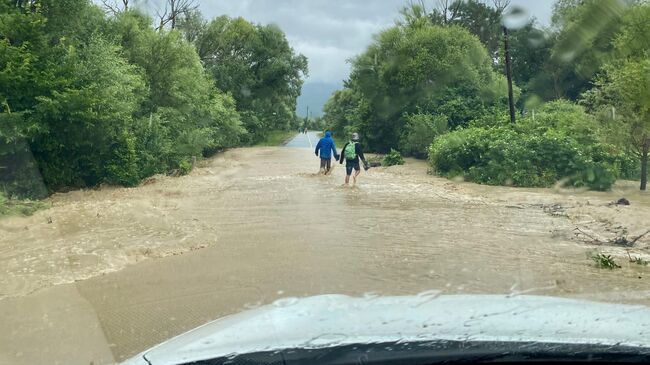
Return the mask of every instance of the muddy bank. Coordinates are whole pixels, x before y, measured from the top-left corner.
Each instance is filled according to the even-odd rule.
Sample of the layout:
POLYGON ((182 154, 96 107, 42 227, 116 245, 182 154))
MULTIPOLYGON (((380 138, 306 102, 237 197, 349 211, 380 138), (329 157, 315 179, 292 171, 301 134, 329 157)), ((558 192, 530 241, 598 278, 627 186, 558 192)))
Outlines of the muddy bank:
MULTIPOLYGON (((628 248, 634 256, 648 257, 649 236, 639 240, 633 248, 592 245, 575 234, 575 227, 606 238, 618 235, 617 226, 623 226, 631 237, 645 230, 650 220, 650 198, 623 183, 612 192, 604 193, 480 186, 428 176, 425 162, 409 160, 405 166, 374 168, 361 175, 359 187, 342 187, 344 168, 337 164, 331 176, 317 176, 318 162, 310 149, 280 148, 251 148, 232 150, 207 162, 188 176, 177 178, 160 177, 143 186, 131 189, 115 188, 59 194, 50 199, 54 207, 27 218, 0 220, 0 294, 0 311, 16 311, 8 305, 18 300, 45 305, 60 290, 76 293, 96 317, 112 355, 119 360, 207 321, 284 297, 334 293, 361 295, 370 292, 389 295, 412 294, 432 289, 450 293, 522 293, 576 297, 617 302, 650 304, 648 268, 626 262, 628 248), (594 248, 614 254, 623 268, 609 271, 596 268, 585 255, 594 248), (609 204, 624 195, 632 205, 620 206, 609 204)), ((34 333, 31 339, 48 347, 48 339, 34 333)), ((9 354, 10 363, 25 363, 9 354)), ((28 339, 31 324, 22 327, 28 339)), ((70 333, 69 344, 77 339, 70 333)), ((29 311, 20 314, 29 319, 29 311)))

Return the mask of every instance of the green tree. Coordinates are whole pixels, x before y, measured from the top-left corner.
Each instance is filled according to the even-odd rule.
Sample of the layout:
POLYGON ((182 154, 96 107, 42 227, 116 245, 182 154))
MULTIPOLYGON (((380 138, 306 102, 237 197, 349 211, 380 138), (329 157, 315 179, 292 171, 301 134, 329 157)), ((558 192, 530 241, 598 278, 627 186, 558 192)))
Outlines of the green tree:
POLYGON ((40 176, 39 167, 32 154, 31 149, 36 147, 34 140, 48 131, 50 120, 36 118, 34 109, 40 104, 43 98, 53 97, 55 92, 64 92, 71 84, 71 72, 75 66, 64 62, 74 48, 86 42, 94 31, 103 24, 102 12, 85 0, 71 0, 9 1, 5 0, 0 2, 0 84, 4 86, 0 90, 0 165, 0 182, 7 194, 22 197, 41 197, 47 193, 40 176))
POLYGON ((400 150, 406 155, 410 155, 419 158, 427 158, 428 149, 434 139, 447 131, 447 118, 442 115, 436 115, 417 113, 404 116, 406 121, 400 144, 400 150))
POLYGON ((443 25, 458 25, 463 27, 478 37, 481 42, 485 45, 490 55, 496 59, 497 55, 502 52, 501 33, 501 16, 502 9, 490 6, 477 0, 456 0, 438 9, 433 9, 429 16, 433 23, 443 25))
POLYGON ((360 120, 358 126, 369 149, 382 152, 398 146, 407 114, 422 112, 428 114, 445 115, 451 128, 465 125, 495 104, 504 104, 506 93, 505 79, 492 70, 492 61, 485 48, 477 38, 461 27, 455 26, 445 27, 429 24, 413 28, 396 26, 380 33, 373 44, 362 54, 353 60, 350 83, 368 105, 369 113, 360 120))
POLYGON ((509 31, 509 40, 512 66, 513 80, 515 84, 522 88, 522 99, 525 100, 535 92, 534 87, 531 83, 534 80, 543 72, 545 66, 549 61, 554 39, 544 30, 538 28, 534 22, 530 22, 522 28, 509 31))
POLYGON ((137 125, 147 125, 136 129, 141 133, 138 143, 145 143, 136 150, 145 155, 138 157, 142 161, 148 161, 147 170, 155 173, 178 168, 182 162, 227 147, 237 145, 244 132, 233 99, 217 90, 211 78, 206 72, 193 45, 189 43, 176 31, 156 31, 152 28, 150 19, 136 12, 130 11, 119 14, 110 26, 111 32, 122 46, 129 60, 140 68, 149 90, 147 97, 136 114, 138 121, 137 125), (146 128, 156 129, 157 133, 151 134, 146 128))
POLYGON ((553 21, 553 45, 550 56, 543 69, 533 81, 531 87, 537 95, 546 100, 561 98, 575 100, 585 91, 592 87, 592 80, 602 66, 610 62, 614 53, 613 39, 621 27, 621 17, 629 11, 629 6, 634 0, 586 0, 582 1, 572 0, 563 0, 558 2, 554 8, 553 21))
POLYGON ((355 131, 357 130, 361 120, 369 115, 369 110, 367 102, 362 98, 360 94, 350 87, 343 88, 345 89, 335 91, 323 108, 325 126, 331 130, 336 136, 347 138, 355 131))
POLYGON ((40 172, 49 191, 67 187, 92 186, 103 182, 124 185, 134 185, 147 176, 172 170, 187 171, 192 159, 239 143, 244 132, 233 98, 216 89, 213 80, 204 68, 194 46, 177 31, 154 31, 151 18, 132 10, 124 9, 107 19, 99 7, 87 0, 49 0, 13 1, 1 0, 0 5, 0 109, 0 185, 9 196, 41 196, 46 192, 36 175, 40 172))
POLYGON ((628 112, 624 122, 629 133, 629 141, 635 152, 640 159, 641 169, 641 175, 640 190, 646 190, 648 169, 648 157, 650 149, 650 59, 628 60, 607 69, 610 84, 604 87, 609 88, 619 102, 628 112))
POLYGON ((62 61, 72 66, 68 77, 69 83, 63 91, 53 91, 52 95, 37 97, 38 103, 29 115, 30 119, 45 122, 46 128, 42 133, 35 137, 32 149, 48 186, 53 189, 68 186, 92 186, 104 181, 121 184, 131 185, 139 180, 133 151, 129 132, 133 114, 138 108, 144 88, 144 83, 134 67, 119 55, 119 49, 98 37, 93 39, 82 49, 72 48, 62 61), (121 156, 115 156, 115 150, 128 149, 121 156))
POLYGON ((583 95, 584 102, 596 113, 601 116, 610 116, 602 119, 605 125, 609 124, 608 130, 614 140, 629 147, 629 151, 639 159, 641 174, 640 190, 646 190, 647 184, 648 156, 650 148, 650 45, 647 41, 650 37, 650 6, 646 3, 640 3, 627 11, 620 25, 620 30, 616 36, 613 45, 616 51, 613 60, 607 65, 603 67, 604 74, 596 80, 596 87, 583 95))
POLYGON ((260 139, 266 130, 275 129, 287 129, 295 118, 296 101, 301 89, 303 77, 307 75, 307 60, 304 56, 295 54, 282 31, 275 25, 255 25, 241 18, 231 18, 222 15, 208 23, 204 30, 195 32, 198 36, 195 42, 200 58, 214 79, 218 88, 232 95, 236 102, 237 108, 242 114, 243 123, 250 134, 250 143, 260 139))

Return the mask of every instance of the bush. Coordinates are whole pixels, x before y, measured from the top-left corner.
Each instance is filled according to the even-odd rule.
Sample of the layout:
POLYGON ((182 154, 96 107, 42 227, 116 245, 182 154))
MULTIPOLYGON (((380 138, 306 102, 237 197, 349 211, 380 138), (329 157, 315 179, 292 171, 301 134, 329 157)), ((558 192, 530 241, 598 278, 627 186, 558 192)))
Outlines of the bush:
POLYGON ((406 122, 403 134, 400 143, 400 148, 403 153, 418 158, 427 158, 428 149, 434 139, 439 135, 445 132, 447 128, 447 118, 442 115, 434 115, 422 113, 405 115, 406 122))
POLYGON ((639 158, 634 156, 630 153, 622 153, 615 157, 617 162, 620 167, 620 178, 627 180, 640 180, 641 173, 640 168, 639 158))
POLYGON ((490 185, 509 185, 525 187, 548 187, 554 185, 558 180, 566 179, 566 184, 577 187, 586 186, 594 190, 608 190, 616 180, 620 168, 607 150, 607 146, 596 143, 589 145, 580 144, 575 139, 555 130, 551 129, 540 135, 517 132, 514 127, 497 127, 493 128, 471 128, 455 131, 438 138, 430 147, 429 156, 430 163, 436 172, 444 176, 464 176, 467 180, 490 185))
POLYGON ((525 118, 519 120, 516 126, 517 130, 526 133, 534 133, 541 134, 551 130, 557 131, 571 137, 582 144, 593 144, 600 140, 599 135, 599 124, 594 117, 586 113, 583 107, 566 100, 557 100, 544 104, 535 114, 535 118, 532 117, 532 113, 528 114, 525 118))
POLYGON ((179 164, 179 174, 182 175, 186 175, 190 173, 193 167, 193 166, 192 162, 186 160, 182 160, 179 164))
POLYGON ((402 165, 404 164, 404 160, 401 155, 399 151, 392 149, 391 149, 389 153, 385 155, 381 165, 386 166, 402 165))
POLYGON ((136 138, 128 132, 124 131, 121 138, 122 140, 117 142, 113 145, 111 153, 114 157, 108 162, 105 181, 112 184, 117 184, 127 186, 136 186, 140 180, 140 174, 137 163, 136 144, 136 138))
POLYGON ((44 208, 45 204, 39 201, 24 200, 10 199, 5 196, 1 191, 0 193, 0 217, 8 215, 20 215, 27 216, 31 215, 38 210, 44 208))

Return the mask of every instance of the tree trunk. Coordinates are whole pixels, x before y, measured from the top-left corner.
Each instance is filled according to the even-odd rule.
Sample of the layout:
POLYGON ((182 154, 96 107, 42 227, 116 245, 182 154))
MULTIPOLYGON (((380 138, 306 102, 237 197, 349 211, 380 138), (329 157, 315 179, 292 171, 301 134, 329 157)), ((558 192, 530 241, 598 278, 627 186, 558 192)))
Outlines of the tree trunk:
POLYGON ((512 75, 510 55, 509 49, 508 30, 505 26, 503 28, 504 38, 505 64, 506 68, 506 73, 508 85, 508 91, 509 105, 510 119, 511 123, 515 124, 515 111, 513 91, 512 80, 512 75))
POLYGON ((643 147, 641 158, 641 175, 640 190, 645 191, 646 189, 647 182, 648 164, 648 158, 650 147, 650 145, 647 141, 643 147))

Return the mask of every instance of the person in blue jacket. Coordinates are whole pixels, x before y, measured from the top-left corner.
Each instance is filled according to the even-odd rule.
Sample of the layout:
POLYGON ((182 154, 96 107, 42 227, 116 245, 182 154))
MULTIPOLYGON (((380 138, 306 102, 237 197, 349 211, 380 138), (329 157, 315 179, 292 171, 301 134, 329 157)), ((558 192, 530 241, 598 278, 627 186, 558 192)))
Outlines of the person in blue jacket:
POLYGON ((335 143, 333 139, 329 130, 327 130, 324 137, 320 139, 316 146, 315 151, 316 156, 320 156, 320 173, 327 175, 331 170, 331 160, 333 155, 336 160, 338 160, 339 156, 337 152, 335 143))

